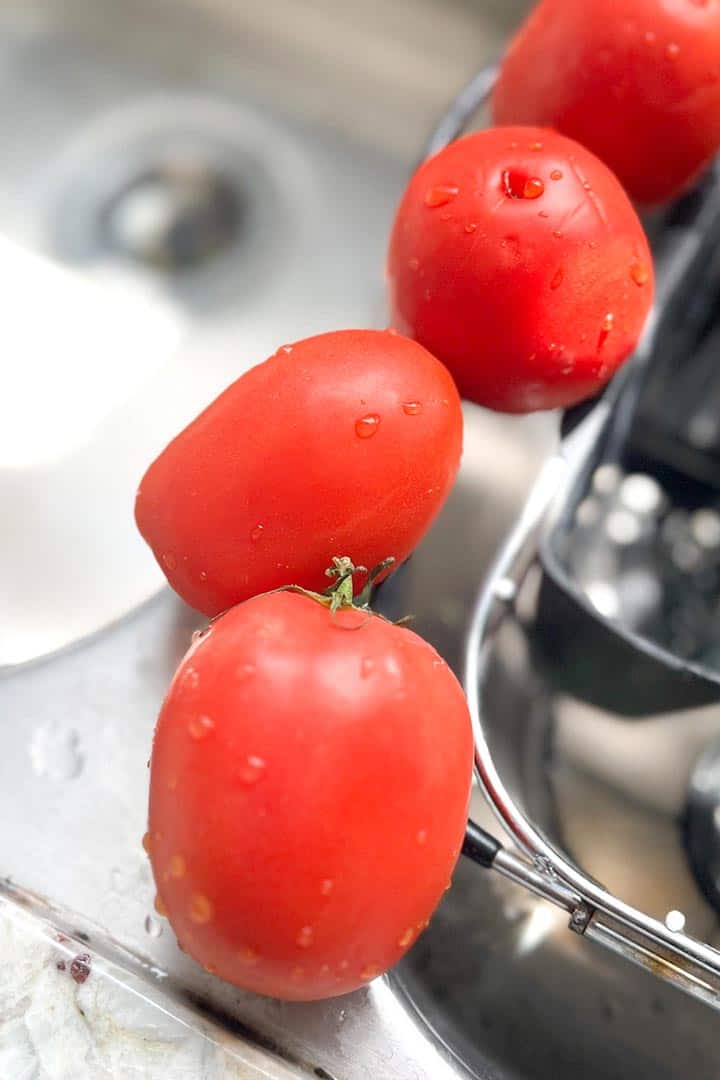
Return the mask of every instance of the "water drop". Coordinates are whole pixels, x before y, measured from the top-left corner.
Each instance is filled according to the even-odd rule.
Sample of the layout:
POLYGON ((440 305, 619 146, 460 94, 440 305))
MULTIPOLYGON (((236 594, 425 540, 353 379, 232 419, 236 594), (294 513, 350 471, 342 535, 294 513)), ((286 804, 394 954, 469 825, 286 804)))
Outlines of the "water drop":
POLYGON ((564 279, 564 272, 562 268, 559 268, 556 272, 552 279, 550 286, 551 290, 555 290, 560 287, 564 279))
POLYGON ((430 208, 436 208, 447 204, 453 200, 459 194, 459 187, 452 185, 436 185, 428 190, 425 196, 425 205, 430 208))
POLYGON ((152 938, 158 938, 163 932, 163 927, 157 920, 150 915, 147 915, 144 921, 144 928, 147 934, 152 938))
POLYGON ((399 947, 405 949, 411 944, 414 936, 414 928, 410 927, 402 934, 397 943, 399 947))
POLYGON ((204 894, 197 893, 192 896, 189 907, 189 916, 192 922, 199 925, 203 925, 208 923, 212 920, 214 912, 213 906, 210 900, 204 894))
POLYGON ((157 894, 154 899, 153 905, 155 910, 159 915, 163 917, 167 917, 167 910, 159 894, 157 894))
POLYGON ((564 235, 561 231, 557 230, 553 231, 553 236, 558 239, 562 239, 564 235))
POLYGON ((286 344, 281 346, 279 351, 281 351, 287 354, 291 354, 293 350, 293 345, 286 344))
POLYGON ((258 542, 262 538, 264 531, 264 527, 262 524, 258 524, 250 531, 250 538, 253 543, 258 542))
POLYGON ((642 263, 634 263, 630 269, 630 275, 635 284, 642 288, 649 280, 650 275, 648 267, 642 263))
POLYGON ((534 141, 529 144, 529 148, 531 152, 538 152, 542 151, 543 147, 543 143, 539 141, 534 141))
POLYGON ((656 36, 655 32, 651 31, 647 31, 644 35, 644 41, 649 45, 653 45, 656 40, 656 36))
POLYGON ((426 829, 422 829, 417 832, 416 838, 418 845, 423 845, 426 843, 428 834, 426 829))
POLYGON ((328 896, 332 891, 334 887, 334 883, 332 879, 324 879, 321 884, 320 891, 323 896, 328 896))
POLYGON ((665 58, 670 61, 674 61, 678 56, 680 52, 680 46, 674 42, 669 42, 664 51, 665 58))
POLYGON ((151 849, 151 837, 149 832, 145 832, 142 838, 142 847, 149 856, 151 849))
POLYGON ((208 736, 213 730, 215 726, 214 721, 209 716, 201 715, 191 719, 188 724, 188 731, 191 737, 196 740, 200 740, 208 736))
POLYGON ((505 169, 502 174, 503 189, 506 195, 511 198, 518 199, 535 200, 543 194, 545 189, 543 181, 536 177, 529 177, 516 170, 505 169))
POLYGON ((422 402, 414 401, 407 401, 402 404, 403 412, 407 415, 412 416, 419 415, 423 410, 422 402))
POLYGON ((185 671, 182 677, 182 687, 191 690, 197 688, 199 681, 199 674, 196 669, 191 666, 188 666, 185 671))
POLYGON ((604 345, 609 335, 613 328, 614 322, 614 316, 612 313, 608 313, 604 318, 601 325, 601 330, 598 339, 597 350, 599 351, 604 345))
POLYGON ((554 181, 560 181, 563 177, 563 172, 558 169, 553 169, 550 174, 550 178, 554 181))
POLYGON ((217 969, 215 965, 210 963, 204 965, 204 970, 208 973, 212 975, 217 974, 217 969))
POLYGON ((29 753, 32 767, 37 776, 45 776, 53 780, 73 779, 81 773, 84 763, 84 756, 79 750, 80 741, 77 731, 66 728, 58 721, 51 721, 35 729, 29 744, 29 753))
POLYGON ((170 877, 176 879, 180 879, 185 875, 186 869, 186 865, 185 860, 182 855, 176 855, 171 856, 168 865, 168 872, 170 877))
POLYGON ((259 781, 263 774, 266 768, 266 764, 265 760, 258 756, 249 754, 239 772, 239 777, 242 783, 248 785, 253 785, 259 781))
POLYGON ((201 582, 205 582, 207 579, 208 575, 206 571, 205 570, 201 570, 199 574, 199 578, 201 582))
POLYGON ((299 947, 306 948, 310 947, 313 943, 314 937, 314 932, 311 926, 307 925, 302 927, 298 933, 296 939, 296 943, 299 947))
POLYGON ((173 554, 169 553, 162 554, 162 561, 167 570, 171 571, 175 569, 177 564, 176 558, 173 554))
POLYGON ((207 626, 193 632, 191 636, 191 643, 196 644, 202 641, 211 634, 212 626, 207 626))
POLYGON ((415 257, 408 260, 408 268, 413 272, 418 270, 420 265, 420 260, 415 257))
POLYGON ((377 414, 367 414, 367 415, 355 421, 355 431, 357 436, 362 439, 366 439, 375 435, 378 429, 380 422, 380 416, 377 414))
POLYGON ((473 234, 477 229, 477 223, 472 223, 472 222, 465 225, 464 230, 467 234, 473 234))
POLYGON ((238 682, 246 682, 254 676, 256 670, 254 665, 250 663, 241 663, 235 670, 235 675, 238 682))
POLYGON ((362 657, 360 669, 361 678, 365 679, 369 677, 375 669, 375 661, 370 657, 362 657))
POLYGON ((360 973, 360 978, 365 981, 369 981, 379 976, 381 970, 376 964, 367 964, 362 969, 360 973))
POLYGON ((259 956, 256 950, 248 946, 244 946, 240 948, 238 955, 242 963, 249 965, 253 965, 257 963, 259 956))
POLYGON ((523 197, 526 199, 536 199, 544 193, 545 189, 543 181, 538 178, 529 178, 525 184, 523 190, 523 197))

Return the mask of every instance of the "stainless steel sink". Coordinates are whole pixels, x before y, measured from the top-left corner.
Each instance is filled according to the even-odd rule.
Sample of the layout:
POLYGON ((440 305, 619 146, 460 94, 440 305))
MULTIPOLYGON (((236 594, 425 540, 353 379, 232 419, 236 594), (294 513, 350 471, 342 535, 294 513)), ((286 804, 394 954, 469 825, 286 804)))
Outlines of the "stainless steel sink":
MULTIPOLYGON (((187 959, 152 913, 152 885, 140 844, 145 819, 147 760, 155 715, 174 666, 201 620, 166 591, 131 522, 132 495, 145 463, 217 390, 284 340, 339 326, 383 323, 382 262, 392 210, 429 127, 462 83, 491 56, 528 3, 417 0, 344 6, 325 0, 278 0, 270 6, 224 0, 128 1, 35 0, 0 11, 0 87, 5 101, 0 180, 0 266, 19 299, 36 296, 34 311, 18 308, 11 350, 4 350, 7 433, 0 441, 0 674, 2 873, 11 894, 142 978, 164 1007, 212 1018, 231 1040, 247 1040, 265 1051, 269 1076, 281 1058, 309 1075, 347 1080, 441 1080, 452 1077, 709 1077, 717 1075, 716 1016, 569 933, 561 915, 516 887, 464 864, 431 927, 394 974, 345 999, 317 1005, 276 1004, 222 985, 187 959)), ((457 664, 473 594, 556 436, 553 418, 509 419, 466 407, 466 453, 457 487, 428 539, 380 595, 386 613, 416 615, 416 627, 457 664)), ((589 739, 576 738, 578 708, 566 704, 567 752, 553 778, 552 803, 566 827, 569 845, 592 871, 626 876, 651 895, 657 863, 681 882, 684 910, 710 930, 715 918, 700 898, 673 842, 673 814, 592 773, 607 739, 618 759, 633 750, 595 714, 582 716, 589 739), (602 862, 609 828, 627 839, 621 864, 602 862)), ((509 731, 517 731, 530 705, 520 692, 506 701, 509 731)), ((528 783, 546 798, 543 758, 527 762, 528 783)), ((490 820, 477 792, 475 818, 490 820)), ((704 731, 705 718, 692 716, 688 728, 704 731)))

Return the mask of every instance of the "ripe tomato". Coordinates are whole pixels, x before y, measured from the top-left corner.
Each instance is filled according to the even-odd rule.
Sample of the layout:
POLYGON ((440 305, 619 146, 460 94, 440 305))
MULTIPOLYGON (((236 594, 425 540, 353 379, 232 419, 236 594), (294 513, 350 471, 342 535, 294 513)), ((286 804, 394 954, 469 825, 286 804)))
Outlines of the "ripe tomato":
POLYGON ((572 405, 597 391, 635 347, 653 298, 653 273, 651 255, 643 229, 623 189, 607 167, 583 147, 550 130, 520 127, 481 131, 458 140, 419 167, 402 198, 391 237, 388 266, 393 325, 422 343, 447 365, 463 395, 490 408, 516 413, 572 405))
POLYGON ((401 563, 419 542, 444 502, 458 469, 462 445, 462 416, 457 392, 447 370, 420 346, 388 331, 352 330, 320 335, 281 348, 276 355, 239 378, 163 451, 144 476, 136 501, 136 521, 173 588, 195 609, 212 616, 249 597, 291 582, 320 591, 328 584, 323 571, 335 553, 350 550, 368 568, 390 555, 401 563))
POLYGON ((160 899, 159 910, 166 912, 183 948, 220 978, 257 992, 287 999, 316 999, 348 992, 393 965, 418 937, 448 884, 462 842, 470 793, 473 742, 467 706, 456 678, 431 647, 413 633, 353 607, 332 613, 313 599, 288 591, 250 599, 215 621, 180 664, 160 714, 153 745, 147 844, 160 899))
POLYGON ((701 171, 720 146, 720 1, 706 0, 541 0, 513 41, 502 66, 493 97, 492 111, 495 124, 534 124, 554 127, 584 144, 612 168, 633 198, 650 205, 676 196, 701 171))

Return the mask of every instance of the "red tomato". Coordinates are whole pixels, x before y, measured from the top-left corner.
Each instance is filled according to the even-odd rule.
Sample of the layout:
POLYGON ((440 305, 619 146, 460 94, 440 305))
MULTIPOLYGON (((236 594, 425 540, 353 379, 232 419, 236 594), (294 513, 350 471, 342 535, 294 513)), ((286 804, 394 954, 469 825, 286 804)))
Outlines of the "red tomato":
POLYGON ((236 381, 166 448, 145 474, 136 501, 136 522, 174 589, 195 609, 212 616, 251 596, 292 582, 319 591, 328 586, 324 571, 333 556, 349 550, 368 568, 393 555, 399 564, 411 553, 440 509, 457 473, 462 445, 462 416, 457 392, 446 369, 420 346, 388 331, 357 330, 323 334, 281 348, 277 354, 236 381))
POLYGON ((516 413, 572 405, 597 391, 635 347, 653 299, 653 272, 651 254, 641 225, 623 189, 606 166, 583 147, 550 130, 523 127, 484 130, 456 141, 421 166, 412 178, 399 207, 391 239, 388 266, 393 325, 418 340, 448 366, 463 396, 491 408, 516 413))
POLYGON ((355 608, 332 612, 306 595, 280 592, 254 598, 222 616, 190 650, 176 673, 158 721, 152 755, 148 846, 160 901, 184 949, 221 978, 257 992, 287 999, 316 999, 348 992, 395 964, 422 931, 449 882, 463 838, 471 785, 472 739, 468 709, 456 678, 434 650, 415 634, 355 608))
POLYGON ((504 61, 491 103, 496 124, 532 124, 551 126, 583 143, 613 169, 632 197, 648 205, 672 198, 691 182, 720 148, 720 2, 713 0, 541 0, 517 35, 504 61))

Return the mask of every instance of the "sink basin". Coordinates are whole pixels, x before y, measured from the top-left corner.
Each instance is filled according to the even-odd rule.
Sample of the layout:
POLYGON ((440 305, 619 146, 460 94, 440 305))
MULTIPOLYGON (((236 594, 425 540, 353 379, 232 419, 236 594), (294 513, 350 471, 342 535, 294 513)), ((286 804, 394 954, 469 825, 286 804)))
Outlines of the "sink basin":
MULTIPOLYGON (((253 1045, 265 1076, 306 1075, 342 1080, 449 1080, 453 1077, 714 1077, 715 1016, 709 1011, 568 932, 565 918, 518 888, 465 863, 427 933, 393 974, 340 1001, 303 1005, 270 1002, 223 985, 185 958, 152 910, 152 883, 139 840, 144 830, 148 756, 155 716, 172 671, 201 620, 168 592, 132 524, 132 497, 143 467, 173 433, 232 379, 284 341, 343 325, 383 325, 382 260, 394 205, 430 126, 460 86, 496 52, 529 3, 417 0, 344 6, 325 0, 278 0, 270 6, 220 0, 32 1, 0 11, 0 89, 13 106, 0 121, 6 151, 0 172, 0 267, 20 297, 37 296, 37 318, 25 309, 25 351, 5 358, 10 399, 2 405, 18 434, 0 441, 0 486, 5 526, 0 542, 0 722, 4 728, 0 818, 8 824, 0 869, 7 894, 135 977, 166 1014, 201 1018, 225 1045, 253 1045)), ((557 436, 554 417, 501 418, 467 405, 465 455, 457 486, 425 543, 379 594, 386 615, 415 615, 415 627, 459 666, 464 626, 476 590, 557 436)), ((567 844, 594 872, 619 875, 627 864, 603 858, 605 829, 624 838, 623 859, 647 858, 631 876, 639 889, 667 850, 691 918, 714 922, 668 839, 677 809, 636 803, 591 768, 604 735, 603 718, 565 702, 563 756, 549 791, 542 754, 528 755, 527 776, 540 812, 564 822, 567 844), (594 742, 577 737, 578 716, 594 742)), ((519 692, 506 701, 508 729, 517 730, 530 705, 519 692)), ((530 749, 542 749, 543 699, 535 705, 530 749)), ((477 791, 473 816, 488 824, 490 815, 477 791)))

